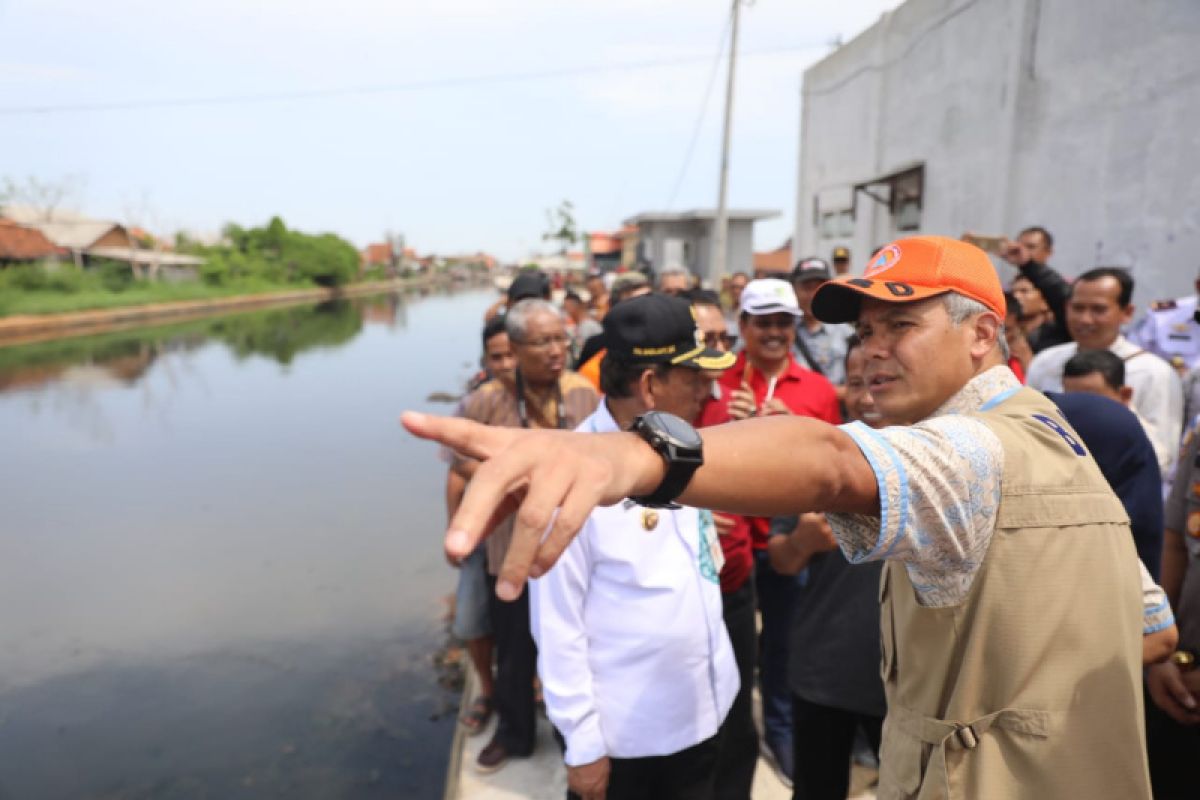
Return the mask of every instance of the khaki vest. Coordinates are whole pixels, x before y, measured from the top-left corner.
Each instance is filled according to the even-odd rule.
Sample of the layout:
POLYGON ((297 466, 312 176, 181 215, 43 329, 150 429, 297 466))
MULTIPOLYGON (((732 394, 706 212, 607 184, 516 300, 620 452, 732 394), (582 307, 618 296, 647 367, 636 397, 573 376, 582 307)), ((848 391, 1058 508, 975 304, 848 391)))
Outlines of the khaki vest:
POLYGON ((889 706, 883 737, 878 800, 901 798, 994 800, 1067 798, 1149 800, 1150 790, 1145 754, 1141 677, 1142 602, 1137 558, 1124 509, 1055 406, 1040 393, 1024 388, 994 408, 974 415, 1000 438, 1005 459, 997 528, 965 601, 955 607, 921 607, 902 562, 887 563, 881 582, 883 676, 889 706))

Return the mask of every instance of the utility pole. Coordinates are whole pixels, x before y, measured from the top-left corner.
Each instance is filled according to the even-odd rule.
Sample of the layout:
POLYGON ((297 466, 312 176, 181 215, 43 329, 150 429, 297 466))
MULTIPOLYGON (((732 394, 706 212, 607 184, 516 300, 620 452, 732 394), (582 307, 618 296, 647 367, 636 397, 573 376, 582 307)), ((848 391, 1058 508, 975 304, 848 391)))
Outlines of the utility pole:
POLYGON ((715 288, 720 285, 720 279, 728 272, 729 266, 727 262, 728 219, 727 204, 729 153, 730 149, 737 43, 741 0, 732 0, 732 24, 723 131, 722 151, 721 155, 718 200, 713 235, 713 248, 709 278, 715 288))

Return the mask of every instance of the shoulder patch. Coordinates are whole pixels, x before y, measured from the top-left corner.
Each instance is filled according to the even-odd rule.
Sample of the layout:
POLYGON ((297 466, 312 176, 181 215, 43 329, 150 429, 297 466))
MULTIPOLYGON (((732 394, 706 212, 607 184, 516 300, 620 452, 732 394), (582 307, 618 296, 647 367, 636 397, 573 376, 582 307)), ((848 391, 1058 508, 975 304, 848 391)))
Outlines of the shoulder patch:
POLYGON ((1151 304, 1151 311, 1161 311, 1172 310, 1177 307, 1177 301, 1174 299, 1166 299, 1155 301, 1151 304))
POLYGON ((1064 440, 1076 455, 1082 457, 1087 455, 1087 452, 1075 436, 1067 430, 1058 422, 1049 416, 1042 414, 1033 414, 1032 418, 1044 424, 1064 439, 1064 440))

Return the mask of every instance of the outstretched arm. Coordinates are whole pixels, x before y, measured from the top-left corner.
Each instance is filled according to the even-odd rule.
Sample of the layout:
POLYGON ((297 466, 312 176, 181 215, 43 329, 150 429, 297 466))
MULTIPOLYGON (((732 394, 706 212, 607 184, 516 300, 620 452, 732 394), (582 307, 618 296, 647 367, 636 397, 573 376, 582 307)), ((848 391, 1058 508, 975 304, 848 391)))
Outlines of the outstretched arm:
MULTIPOLYGON (((528 576, 544 574, 579 530, 594 507, 653 492, 664 477, 664 461, 634 433, 589 434, 490 427, 463 420, 407 412, 401 421, 412 434, 438 442, 482 461, 450 526, 445 544, 448 556, 461 559, 501 520, 516 510, 513 540, 500 573, 497 590, 502 599, 515 599, 528 576)), ((788 514, 812 510, 877 514, 879 507, 877 480, 868 462, 850 436, 834 426, 812 419, 782 416, 761 418, 703 429, 705 465, 698 470, 679 501, 689 506, 758 515, 788 514)))

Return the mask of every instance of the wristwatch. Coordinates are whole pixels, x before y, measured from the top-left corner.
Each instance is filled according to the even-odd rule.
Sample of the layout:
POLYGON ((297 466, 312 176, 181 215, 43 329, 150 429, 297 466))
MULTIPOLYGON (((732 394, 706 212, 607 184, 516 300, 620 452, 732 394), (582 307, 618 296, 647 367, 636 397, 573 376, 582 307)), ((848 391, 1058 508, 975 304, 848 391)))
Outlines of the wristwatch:
POLYGON ((666 465, 666 474, 657 488, 648 495, 629 498, 642 506, 653 508, 668 508, 674 506, 673 502, 685 489, 696 470, 703 464, 702 439, 694 428, 679 417, 660 411, 651 411, 635 418, 630 430, 642 438, 663 458, 666 465))
POLYGON ((1188 672, 1196 667, 1196 655, 1186 650, 1176 650, 1168 659, 1177 666, 1181 672, 1188 672))

